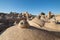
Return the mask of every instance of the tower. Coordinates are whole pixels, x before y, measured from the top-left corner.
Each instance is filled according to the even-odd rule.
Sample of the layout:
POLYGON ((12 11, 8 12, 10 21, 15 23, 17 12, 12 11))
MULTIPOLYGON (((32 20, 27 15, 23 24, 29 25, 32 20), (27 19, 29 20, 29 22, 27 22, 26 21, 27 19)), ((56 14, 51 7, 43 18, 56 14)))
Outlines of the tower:
POLYGON ((51 17, 51 11, 49 11, 48 16, 49 20, 51 17))

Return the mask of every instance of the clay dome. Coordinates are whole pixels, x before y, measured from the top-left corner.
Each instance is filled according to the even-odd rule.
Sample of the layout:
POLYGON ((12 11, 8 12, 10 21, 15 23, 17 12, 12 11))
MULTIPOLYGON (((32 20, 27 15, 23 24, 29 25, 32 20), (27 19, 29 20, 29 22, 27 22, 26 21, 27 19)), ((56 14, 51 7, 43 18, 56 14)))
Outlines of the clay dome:
MULTIPOLYGON (((45 25, 44 25, 44 21, 40 20, 40 17, 35 17, 34 19, 31 20, 31 21, 27 21, 27 19, 26 18, 22 18, 22 20, 20 20, 20 22, 17 25, 15 25, 6 29, 4 32, 0 35, 0 40, 60 40, 60 27, 56 26, 56 24, 53 23, 51 24, 51 23, 45 23, 45 25), (55 29, 55 31, 56 31, 57 28, 59 30, 59 33, 58 32, 54 32, 53 31, 51 32, 51 31, 47 31, 47 30, 51 30, 53 28, 53 30, 55 29), (45 30, 45 29, 41 29, 41 28, 45 28, 45 27, 48 28, 45 30), (43 26, 43 27, 40 26, 43 26), (44 26, 46 26, 44 27, 44 26), (57 33, 55 34, 55 33, 57 33), (49 26, 50 25, 50 26, 49 26), (52 26, 53 26, 53 27, 52 26), (38 28, 37 28, 38 27, 38 28)), ((16 23, 15 24, 16 24, 16 23)), ((59 25, 60 26, 60 25, 59 25)))
POLYGON ((21 20, 18 25, 19 26, 22 28, 28 28, 29 26, 28 22, 25 20, 21 20))
POLYGON ((7 29, 4 33, 0 35, 0 40, 56 40, 60 39, 60 38, 57 37, 52 34, 42 30, 32 27, 26 28, 28 29, 24 28, 26 29, 20 28, 21 27, 17 25, 12 27, 11 27, 7 29))
MULTIPOLYGON (((31 22, 38 24, 40 27, 44 26, 44 24, 45 22, 39 18, 37 17, 35 17, 31 22)), ((30 22, 30 24, 31 24, 31 23, 30 22)))

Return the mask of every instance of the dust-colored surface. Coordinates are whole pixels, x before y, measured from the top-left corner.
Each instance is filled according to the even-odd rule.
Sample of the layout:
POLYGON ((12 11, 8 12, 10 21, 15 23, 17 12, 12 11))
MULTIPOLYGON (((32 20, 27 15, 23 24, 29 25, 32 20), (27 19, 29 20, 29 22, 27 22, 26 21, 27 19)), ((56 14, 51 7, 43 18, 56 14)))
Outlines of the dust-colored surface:
POLYGON ((49 31, 51 31, 60 32, 60 24, 56 24, 52 22, 53 23, 45 23, 43 27, 39 26, 44 23, 40 22, 42 21, 36 18, 31 21, 29 21, 29 23, 30 25, 35 27, 38 28, 43 29, 49 31))
POLYGON ((16 26, 9 28, 1 35, 0 36, 0 40, 60 40, 60 37, 55 35, 52 33, 42 30, 32 27, 30 27, 26 29, 22 28, 22 30, 20 27, 16 26))
POLYGON ((56 15, 56 18, 59 22, 60 20, 60 15, 56 15))
MULTIPOLYGON (((0 40, 60 40, 60 16, 58 16, 60 15, 56 16, 56 18, 58 22, 58 24, 54 22, 51 22, 53 21, 49 19, 47 22, 40 20, 40 18, 38 19, 39 18, 35 18, 32 20, 27 20, 29 21, 26 20, 21 22, 22 21, 18 22, 18 24, 14 24, 16 25, 10 27, 6 29, 6 27, 5 26, 1 27, 3 26, 0 27, 2 31, 2 29, 5 30, 0 32, 1 33, 0 38, 0 40), (29 25, 26 27, 26 26, 28 23, 29 25), (5 29, 6 30, 3 29, 4 27, 5 29), (49 20, 50 20, 50 21, 49 22, 49 20), (27 24, 26 22, 27 21, 27 24)), ((22 20, 24 20, 23 18, 22 20)), ((53 18, 52 17, 52 19, 53 19, 53 18)), ((2 25, 2 24, 1 23, 1 25, 2 25)), ((5 23, 5 25, 6 25, 6 24, 5 23)))

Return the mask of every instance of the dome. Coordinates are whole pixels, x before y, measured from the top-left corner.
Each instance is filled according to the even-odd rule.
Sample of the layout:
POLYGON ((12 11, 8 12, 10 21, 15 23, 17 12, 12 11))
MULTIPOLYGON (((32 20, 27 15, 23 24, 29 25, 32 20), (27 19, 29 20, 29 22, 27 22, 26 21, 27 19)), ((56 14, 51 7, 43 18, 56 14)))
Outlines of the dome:
MULTIPOLYGON (((45 21, 44 23, 44 21, 37 17, 36 17, 30 21, 32 22, 40 26, 40 27, 44 26, 45 21)), ((31 24, 31 23, 30 22, 30 24, 31 24)))
POLYGON ((29 26, 28 22, 25 20, 21 20, 18 25, 19 26, 22 28, 28 28, 29 26))
POLYGON ((17 25, 12 27, 11 27, 7 29, 4 33, 0 35, 0 40, 58 40, 59 39, 60 40, 60 38, 57 37, 50 33, 43 30, 38 29, 33 27, 30 27, 26 29, 27 28, 22 29, 24 28, 19 28, 21 27, 17 25))
POLYGON ((37 18, 36 16, 33 20, 29 21, 29 23, 32 26, 36 27, 36 28, 43 29, 43 30, 47 30, 47 31, 60 32, 60 25, 55 23, 55 22, 52 22, 51 20, 48 20, 48 22, 46 22, 42 20, 37 18), (51 21, 51 22, 50 21, 51 21))
MULTIPOLYGON (((0 36, 0 40, 60 40, 60 37, 55 35, 54 36, 54 32, 53 34, 49 32, 35 27, 30 25, 31 23, 29 23, 25 20, 21 20, 18 25, 13 26, 4 31, 0 36)), ((39 21, 40 23, 39 19, 35 18, 34 22, 36 19, 37 23, 37 25, 39 21)), ((33 20, 32 22, 33 25, 33 20)))

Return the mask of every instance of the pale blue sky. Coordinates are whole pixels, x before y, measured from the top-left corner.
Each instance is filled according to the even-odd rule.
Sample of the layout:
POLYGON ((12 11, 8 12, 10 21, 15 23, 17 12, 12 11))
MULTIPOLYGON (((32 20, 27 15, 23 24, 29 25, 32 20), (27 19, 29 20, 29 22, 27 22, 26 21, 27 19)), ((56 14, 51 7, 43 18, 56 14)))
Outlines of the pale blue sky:
POLYGON ((55 14, 55 13, 58 14, 60 13, 60 0, 0 0, 0 12, 11 12, 11 11, 15 12, 19 12, 19 13, 27 11, 32 14, 38 14, 42 12, 46 13, 46 14, 50 11, 55 14))

